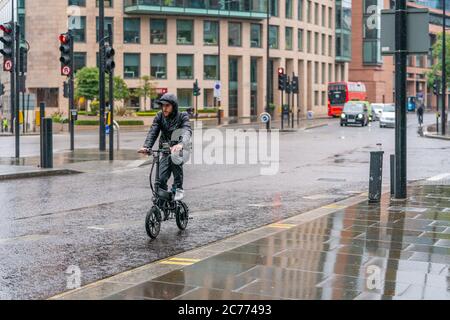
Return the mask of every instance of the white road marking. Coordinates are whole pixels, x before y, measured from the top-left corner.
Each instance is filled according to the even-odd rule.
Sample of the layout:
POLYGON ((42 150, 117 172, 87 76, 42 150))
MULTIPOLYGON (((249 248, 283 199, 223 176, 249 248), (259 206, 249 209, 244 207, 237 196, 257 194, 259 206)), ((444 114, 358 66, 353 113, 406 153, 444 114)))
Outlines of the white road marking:
POLYGON ((438 181, 443 180, 448 177, 450 176, 450 173, 443 173, 427 179, 427 181, 438 181))

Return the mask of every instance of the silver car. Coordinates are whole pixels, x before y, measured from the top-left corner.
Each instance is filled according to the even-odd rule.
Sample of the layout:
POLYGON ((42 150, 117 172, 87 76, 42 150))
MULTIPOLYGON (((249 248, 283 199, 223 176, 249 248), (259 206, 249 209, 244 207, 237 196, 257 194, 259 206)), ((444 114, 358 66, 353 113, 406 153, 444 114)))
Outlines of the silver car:
POLYGON ((388 104, 383 107, 383 110, 380 117, 380 123, 379 121, 380 128, 387 127, 395 127, 395 105, 393 104, 388 104))
POLYGON ((373 103, 372 105, 371 103, 373 116, 374 121, 379 121, 383 108, 386 104, 382 103, 373 103))

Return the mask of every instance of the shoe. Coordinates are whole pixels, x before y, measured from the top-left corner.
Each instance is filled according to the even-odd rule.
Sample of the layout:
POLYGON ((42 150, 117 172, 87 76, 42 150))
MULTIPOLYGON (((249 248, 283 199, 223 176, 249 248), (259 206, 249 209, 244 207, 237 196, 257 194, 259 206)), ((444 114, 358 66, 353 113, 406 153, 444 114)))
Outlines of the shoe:
POLYGON ((184 197, 184 190, 182 189, 177 188, 174 200, 177 201, 181 201, 184 197))

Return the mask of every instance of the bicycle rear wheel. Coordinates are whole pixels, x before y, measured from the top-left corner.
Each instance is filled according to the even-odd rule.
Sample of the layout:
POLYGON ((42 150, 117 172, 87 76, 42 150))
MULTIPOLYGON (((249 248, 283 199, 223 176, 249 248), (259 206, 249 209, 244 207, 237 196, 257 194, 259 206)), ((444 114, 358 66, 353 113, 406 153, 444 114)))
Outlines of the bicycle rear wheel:
POLYGON ((177 227, 181 230, 185 230, 187 226, 189 218, 189 209, 185 203, 181 201, 180 200, 177 204, 176 212, 175 213, 176 217, 176 221, 177 227))
POLYGON ((146 216, 145 225, 146 231, 149 237, 153 239, 154 239, 159 235, 161 224, 161 214, 159 209, 155 206, 153 206, 149 211, 146 216))

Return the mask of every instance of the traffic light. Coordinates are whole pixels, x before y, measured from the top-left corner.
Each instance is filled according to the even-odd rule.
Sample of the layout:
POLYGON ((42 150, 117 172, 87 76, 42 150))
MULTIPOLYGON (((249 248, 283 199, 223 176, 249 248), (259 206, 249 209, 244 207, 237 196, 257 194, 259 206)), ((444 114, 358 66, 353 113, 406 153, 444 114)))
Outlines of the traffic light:
POLYGON ((72 75, 72 47, 73 43, 72 42, 72 38, 69 33, 64 33, 59 36, 60 46, 59 50, 61 54, 60 58, 61 66, 61 75, 68 76, 72 75))
POLYGON ((433 85, 433 91, 434 95, 438 95, 438 91, 439 92, 437 83, 435 82, 433 85))
POLYGON ((286 89, 286 75, 284 73, 284 68, 278 68, 278 89, 282 91, 285 91, 286 89))
POLYGON ((299 80, 298 76, 293 76, 292 83, 292 93, 297 94, 299 93, 299 80))
POLYGON ((292 83, 289 78, 289 77, 286 76, 286 84, 285 88, 286 94, 288 94, 292 93, 292 83))
POLYGON ((201 88, 199 88, 198 81, 199 80, 196 80, 193 85, 193 95, 196 96, 200 96, 201 94, 201 88))
POLYGON ((111 73, 115 68, 115 60, 114 62, 115 50, 109 45, 108 44, 105 48, 105 70, 107 73, 111 73))
POLYGON ((63 84, 63 97, 65 98, 69 98, 69 83, 66 81, 64 81, 63 84))
POLYGON ((3 96, 5 93, 5 88, 4 84, 0 83, 0 96, 3 96))
POLYGON ((27 73, 27 66, 28 52, 27 48, 23 47, 20 47, 20 59, 19 72, 23 74, 26 73, 27 73))
POLYGON ((4 59, 3 67, 4 71, 12 71, 12 62, 14 46, 14 42, 13 29, 12 24, 7 23, 5 24, 0 25, 0 30, 3 31, 3 35, 0 39, 0 40, 3 44, 3 49, 0 49, 0 53, 3 55, 4 59))

